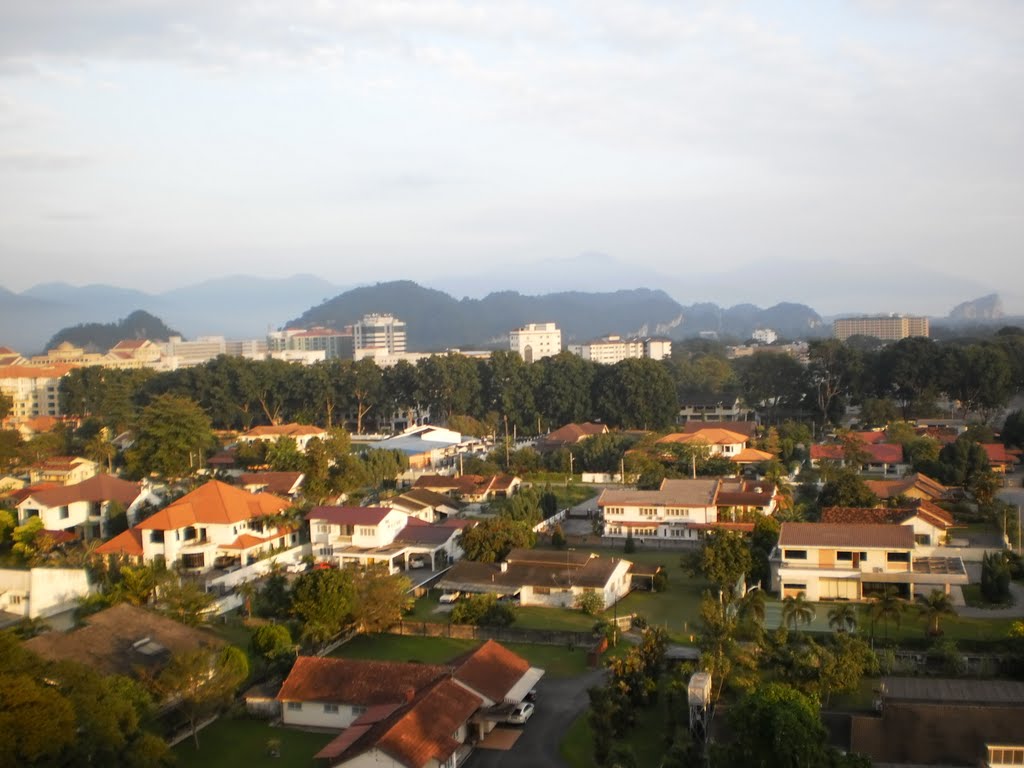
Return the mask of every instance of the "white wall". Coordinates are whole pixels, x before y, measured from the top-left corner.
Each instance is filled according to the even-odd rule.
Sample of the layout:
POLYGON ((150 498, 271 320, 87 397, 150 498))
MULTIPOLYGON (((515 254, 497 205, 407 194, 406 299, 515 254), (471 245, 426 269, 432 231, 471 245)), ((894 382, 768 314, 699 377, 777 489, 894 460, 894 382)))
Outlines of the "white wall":
POLYGON ((338 712, 325 712, 325 704, 321 702, 307 702, 300 702, 301 709, 296 710, 289 707, 289 702, 282 702, 282 717, 285 725, 319 727, 340 730, 348 727, 360 714, 355 712, 352 705, 342 704, 337 705, 338 712))
POLYGON ((81 598, 87 597, 90 593, 90 587, 85 569, 34 568, 29 571, 10 569, 0 570, 0 591, 4 592, 0 597, 0 608, 30 618, 46 617, 73 609, 81 598), (15 597, 21 597, 20 602, 12 602, 15 597))

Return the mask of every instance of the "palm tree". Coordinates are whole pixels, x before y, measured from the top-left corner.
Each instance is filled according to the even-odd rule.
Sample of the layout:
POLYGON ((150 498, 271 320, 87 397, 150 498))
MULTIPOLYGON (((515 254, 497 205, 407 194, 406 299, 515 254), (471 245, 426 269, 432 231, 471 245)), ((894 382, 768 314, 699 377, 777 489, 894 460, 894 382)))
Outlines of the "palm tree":
POLYGON ((857 612, 853 605, 849 603, 838 603, 829 610, 828 615, 829 627, 839 632, 853 631, 856 627, 857 623, 857 612))
POLYGON ((755 623, 759 625, 764 623, 766 612, 766 598, 763 589, 750 589, 740 600, 737 607, 737 613, 738 617, 741 621, 755 623))
POLYGON ((872 639, 874 635, 874 628, 877 621, 882 620, 885 626, 885 638, 888 639, 888 623, 891 618, 895 621, 897 628, 900 627, 904 604, 896 587, 887 587, 880 597, 876 598, 870 610, 872 631, 872 639))
POLYGON ((921 603, 918 608, 920 614, 928 620, 928 634, 933 635, 941 635, 940 623, 941 617, 955 615, 955 611, 950 596, 943 591, 935 588, 927 597, 920 598, 921 603))
POLYGON ((112 473, 112 467, 113 461, 118 451, 111 441, 108 429, 104 427, 95 435, 88 442, 85 447, 85 452, 88 458, 100 464, 106 464, 108 474, 112 473))
POLYGON ((805 594, 802 590, 795 597, 791 596, 785 598, 783 602, 782 614, 782 618, 784 625, 798 631, 800 624, 809 624, 814 618, 816 613, 814 607, 806 598, 805 594))

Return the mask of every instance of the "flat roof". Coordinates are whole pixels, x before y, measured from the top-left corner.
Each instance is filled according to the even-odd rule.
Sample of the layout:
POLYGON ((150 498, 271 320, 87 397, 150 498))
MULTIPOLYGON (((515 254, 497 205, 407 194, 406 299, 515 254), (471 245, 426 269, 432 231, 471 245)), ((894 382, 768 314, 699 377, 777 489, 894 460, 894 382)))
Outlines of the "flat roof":
POLYGON ((1012 705, 1024 707, 1024 682, 1003 680, 945 679, 892 677, 883 679, 883 700, 915 701, 940 704, 993 704, 1012 705))

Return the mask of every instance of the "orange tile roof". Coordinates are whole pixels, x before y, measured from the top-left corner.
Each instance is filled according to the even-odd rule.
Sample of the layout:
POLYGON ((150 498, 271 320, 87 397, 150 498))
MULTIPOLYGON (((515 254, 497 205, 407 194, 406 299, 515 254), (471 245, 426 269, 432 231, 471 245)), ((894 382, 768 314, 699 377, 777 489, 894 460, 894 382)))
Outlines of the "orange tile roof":
POLYGON ((922 473, 914 473, 897 480, 879 480, 875 481, 869 480, 865 482, 870 490, 881 499, 887 499, 902 495, 912 489, 916 489, 936 499, 941 498, 948 492, 948 488, 922 473))
POLYGON ((136 528, 125 531, 96 548, 95 555, 123 555, 139 557, 143 556, 142 531, 136 528))
POLYGON ((258 517, 277 514, 289 506, 289 502, 267 493, 252 494, 219 481, 213 480, 192 491, 140 523, 137 527, 144 530, 173 530, 198 523, 213 524, 230 524, 258 517))
POLYGON ((141 485, 106 474, 99 474, 78 483, 66 486, 59 486, 33 492, 25 498, 32 498, 40 504, 50 508, 65 506, 72 503, 85 501, 90 502, 116 501, 121 504, 128 505, 135 501, 141 493, 141 485))
POLYGON ((373 706, 401 701, 409 688, 417 690, 432 682, 449 674, 447 668, 437 665, 383 661, 299 656, 276 698, 281 701, 309 701, 373 706))
POLYGON ((243 434, 242 437, 248 437, 252 438, 259 437, 282 436, 295 437, 300 436, 325 434, 326 430, 319 427, 294 423, 289 424, 266 426, 258 426, 243 434))
POLYGON ((229 544, 221 545, 226 549, 232 549, 245 550, 275 540, 280 536, 274 536, 263 538, 257 537, 250 534, 242 534, 237 537, 235 541, 229 544))
POLYGON ((432 759, 443 764, 461 745, 452 736, 473 714, 484 703, 480 698, 448 678, 435 683, 421 696, 389 727, 376 739, 376 746, 390 756, 409 768, 424 768, 432 759))
POLYGON ((765 461, 769 461, 774 458, 773 454, 753 448, 745 448, 737 454, 731 457, 729 460, 735 463, 757 463, 765 461))
POLYGON ((46 366, 20 365, 12 365, 0 367, 0 379, 11 378, 61 378, 79 365, 59 363, 46 366))
POLYGON ((698 443, 702 442, 712 445, 745 444, 748 439, 745 435, 722 428, 707 428, 691 432, 673 433, 659 439, 656 443, 698 443))
POLYGON ((493 640, 488 640, 483 645, 452 662, 454 675, 456 679, 495 702, 502 702, 507 694, 531 667, 529 662, 493 640))

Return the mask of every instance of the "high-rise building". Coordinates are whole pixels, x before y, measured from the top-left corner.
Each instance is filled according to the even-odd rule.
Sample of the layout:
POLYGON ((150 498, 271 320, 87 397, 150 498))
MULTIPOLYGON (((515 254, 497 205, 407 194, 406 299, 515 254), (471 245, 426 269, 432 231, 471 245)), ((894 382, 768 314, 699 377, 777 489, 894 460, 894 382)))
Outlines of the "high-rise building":
POLYGON ((888 341, 895 341, 910 337, 929 337, 929 321, 927 317, 895 315, 857 317, 836 319, 833 323, 833 336, 843 342, 852 336, 861 335, 888 341))
POLYGON ((353 326, 354 350, 356 357, 385 355, 390 356, 401 355, 406 352, 406 323, 391 315, 369 314, 364 316, 362 320, 353 326))
POLYGON ((267 340, 267 348, 271 353, 288 351, 311 352, 323 351, 326 359, 352 359, 354 355, 354 335, 350 327, 342 331, 321 327, 315 327, 308 329, 289 329, 268 333, 267 340))
POLYGON ((519 353, 525 362, 532 362, 547 357, 556 355, 562 351, 561 332, 554 323, 536 323, 527 325, 509 332, 510 349, 519 353))

